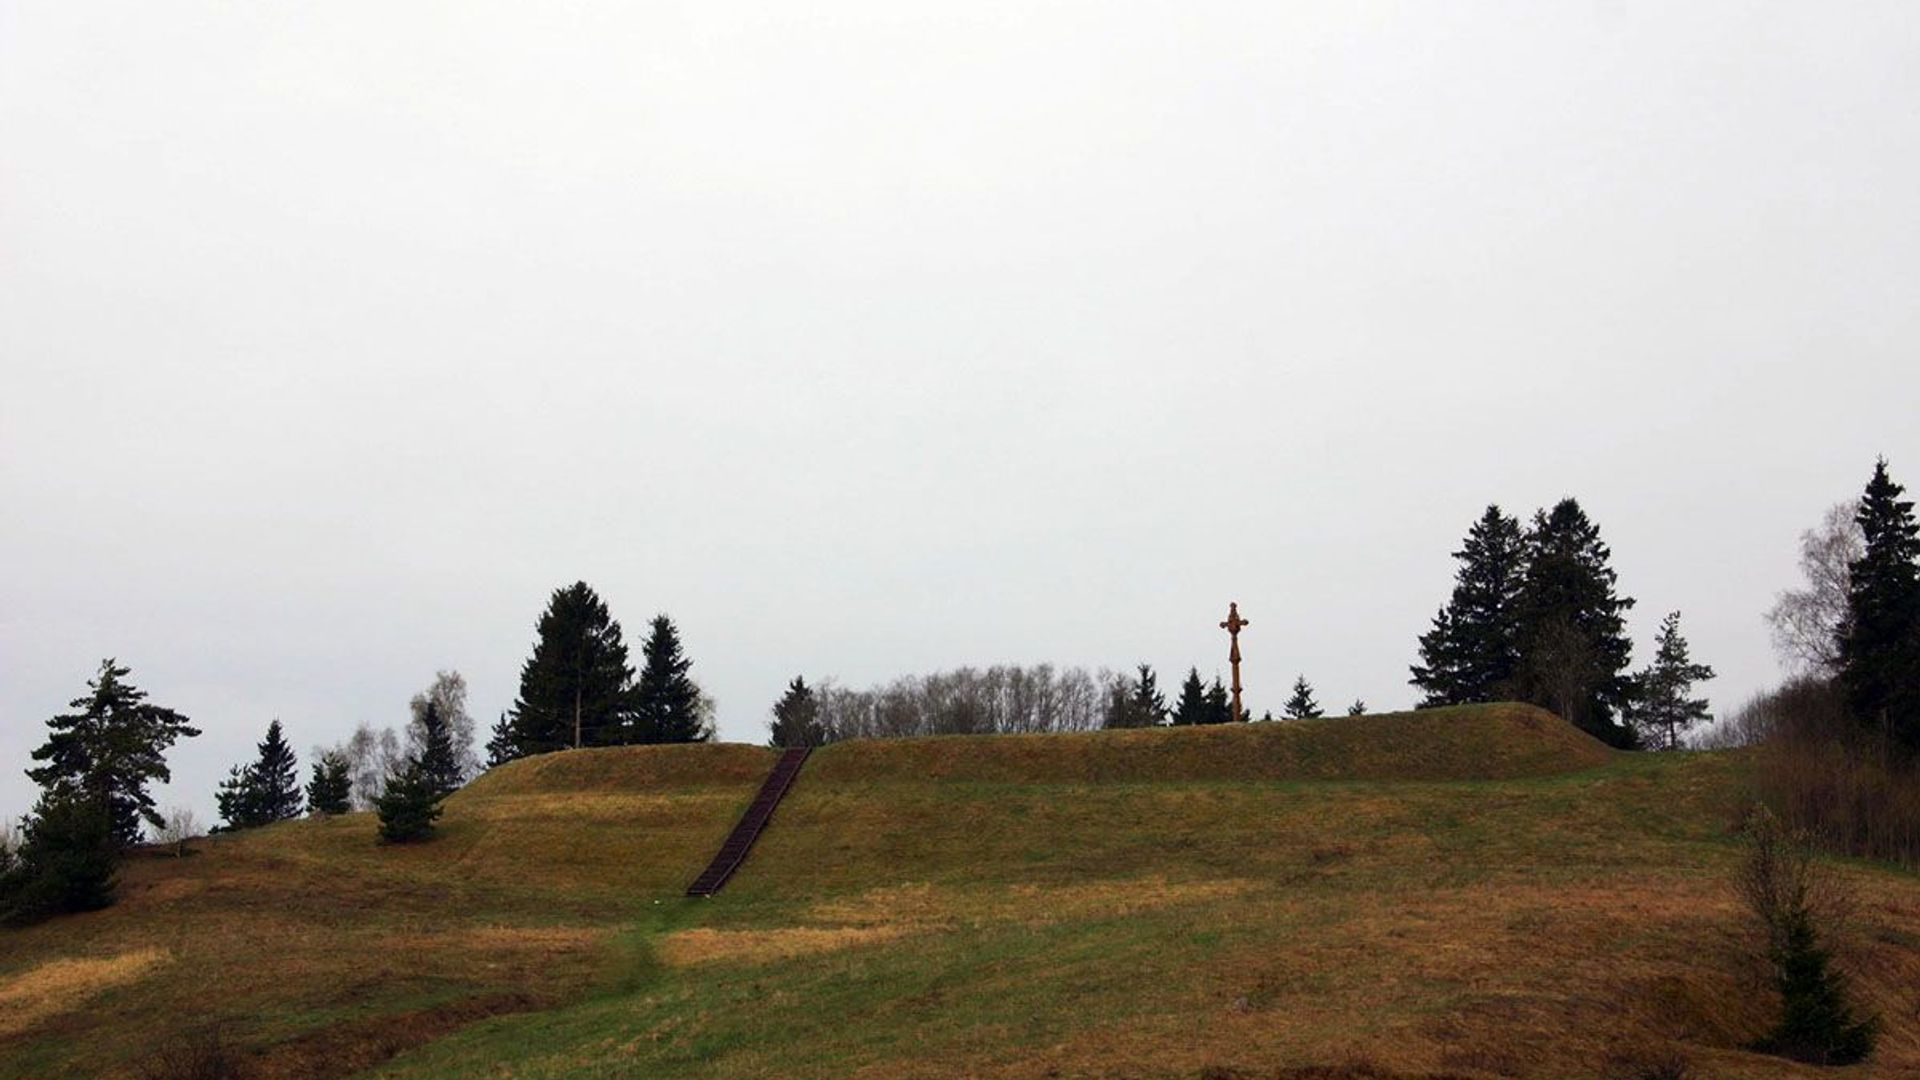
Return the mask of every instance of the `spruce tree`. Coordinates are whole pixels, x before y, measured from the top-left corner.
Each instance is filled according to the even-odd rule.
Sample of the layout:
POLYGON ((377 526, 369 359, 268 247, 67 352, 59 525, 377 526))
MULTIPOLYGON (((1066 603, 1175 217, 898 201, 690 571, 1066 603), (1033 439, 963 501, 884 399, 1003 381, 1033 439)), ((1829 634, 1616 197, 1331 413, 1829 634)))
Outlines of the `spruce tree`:
POLYGON ((647 743, 679 743, 705 741, 708 737, 700 710, 700 691, 688 675, 692 662, 684 656, 677 632, 670 618, 664 614, 654 617, 643 650, 644 663, 633 693, 632 723, 634 728, 632 741, 647 743))
POLYGON ((496 767, 521 756, 515 736, 513 724, 508 714, 502 712, 492 730, 490 738, 486 745, 487 759, 485 767, 490 768, 496 767))
POLYGON ((228 831, 255 826, 264 823, 264 815, 259 807, 258 786, 250 764, 231 766, 227 777, 220 784, 216 793, 217 812, 224 823, 213 831, 228 831))
POLYGON ((329 751, 312 763, 312 777, 306 789, 308 813, 318 816, 330 816, 344 814, 350 811, 351 778, 349 763, 345 756, 337 751, 329 751))
POLYGON ((1566 719, 1616 748, 1632 748, 1638 743, 1634 731, 1621 720, 1633 701, 1634 683, 1627 671, 1633 649, 1625 631, 1624 614, 1635 601, 1617 595, 1609 548, 1575 499, 1558 502, 1551 512, 1538 512, 1527 535, 1528 557, 1517 605, 1521 659, 1513 683, 1520 697, 1558 712, 1566 719))
POLYGON ((1853 717, 1909 752, 1920 751, 1920 524, 1916 524, 1913 502, 1901 498, 1905 488, 1891 480, 1885 460, 1880 459, 1866 488, 1857 518, 1865 543, 1865 553, 1851 564, 1847 622, 1840 641, 1841 681, 1853 717))
POLYGON ((1680 748, 1683 734, 1690 728, 1709 719, 1707 699, 1690 697, 1694 683, 1710 680, 1715 677, 1711 667, 1691 662, 1688 643, 1679 631, 1680 612, 1669 613, 1660 626, 1654 663, 1635 676, 1637 688, 1634 720, 1640 730, 1643 743, 1658 749, 1672 750, 1680 748))
POLYGON ((1491 504, 1470 528, 1461 549, 1452 554, 1460 563, 1450 601, 1434 618, 1432 628, 1420 638, 1421 663, 1412 667, 1412 683, 1425 692, 1420 708, 1496 700, 1515 676, 1520 657, 1517 603, 1526 569, 1527 545, 1519 522, 1491 504))
POLYGON ((1104 725, 1108 728, 1152 727, 1161 724, 1166 719, 1167 709, 1163 695, 1158 691, 1156 674, 1150 665, 1140 663, 1137 667, 1137 676, 1134 680, 1117 679, 1112 687, 1104 725))
POLYGON ((297 779, 297 765, 294 754, 284 736, 278 719, 271 721, 266 736, 258 745, 256 759, 247 766, 234 766, 216 796, 218 808, 229 829, 251 828, 299 816, 302 804, 302 795, 297 779))
POLYGON ((268 821, 279 821, 299 816, 302 806, 302 795, 297 779, 297 764, 294 752, 285 739, 280 722, 276 719, 271 721, 265 738, 259 746, 259 758, 254 769, 259 787, 261 808, 268 821))
POLYGON ((461 783, 461 770, 453 744, 451 728, 438 704, 431 700, 426 702, 420 712, 420 737, 422 744, 417 760, 424 781, 441 798, 458 789, 461 783))
POLYGON ((1190 668, 1190 672, 1182 685, 1180 695, 1172 710, 1171 723, 1177 726, 1207 724, 1209 716, 1205 687, 1196 668, 1190 668))
POLYGON ((1763 1046, 1767 1050, 1806 1063, 1824 1066, 1850 1065, 1865 1060, 1875 1048, 1879 1025, 1877 1016, 1860 1016, 1851 1005, 1847 981, 1843 974, 1831 967, 1831 951, 1819 941, 1810 911, 1800 905, 1787 915, 1781 941, 1772 951, 1776 985, 1782 994, 1782 1017, 1763 1046))
POLYGON ((1229 723, 1233 720, 1229 692, 1217 675, 1207 689, 1205 699, 1206 708, 1205 723, 1214 724, 1229 723))
POLYGON ((1132 711, 1138 726, 1158 726, 1166 722, 1168 710, 1163 694, 1157 689, 1157 677, 1151 665, 1139 664, 1137 670, 1137 677, 1133 685, 1132 696, 1132 711))
POLYGON ((1314 698, 1312 687, 1301 674, 1296 680, 1291 695, 1283 706, 1284 715, 1290 719, 1309 719, 1322 717, 1323 713, 1314 698))
POLYGON ((512 709, 512 738, 514 757, 542 753, 578 746, 604 745, 627 741, 627 713, 633 675, 619 622, 613 620, 605 603, 585 582, 554 591, 539 621, 533 654, 522 668, 519 694, 512 709))
POLYGON ((1364 700, 1357 699, 1347 707, 1346 715, 1350 717, 1361 716, 1367 714, 1368 708, 1364 700))
POLYGON ((200 735, 183 714, 148 702, 146 694, 124 680, 131 670, 104 659, 95 678, 89 682, 90 695, 73 700, 69 707, 78 711, 53 717, 47 723, 50 733, 45 744, 31 753, 34 760, 47 763, 26 773, 46 791, 76 790, 101 805, 107 812, 115 842, 125 846, 139 841, 142 820, 158 829, 164 824, 147 789, 151 781, 167 782, 172 778, 164 756, 176 739, 200 735))
POLYGON ((389 776, 383 792, 374 801, 379 823, 379 836, 384 843, 401 843, 419 841, 429 837, 441 812, 440 801, 443 795, 437 790, 418 759, 411 759, 397 772, 389 776))
POLYGON ((110 809, 78 786, 55 786, 44 791, 26 822, 21 847, 0 879, 0 923, 19 926, 59 914, 100 909, 112 904, 119 845, 110 809))
POLYGON ((776 748, 822 745, 825 741, 825 733, 819 721, 819 704, 811 688, 805 684, 803 677, 796 675, 780 700, 772 708, 773 719, 770 732, 769 745, 776 748))

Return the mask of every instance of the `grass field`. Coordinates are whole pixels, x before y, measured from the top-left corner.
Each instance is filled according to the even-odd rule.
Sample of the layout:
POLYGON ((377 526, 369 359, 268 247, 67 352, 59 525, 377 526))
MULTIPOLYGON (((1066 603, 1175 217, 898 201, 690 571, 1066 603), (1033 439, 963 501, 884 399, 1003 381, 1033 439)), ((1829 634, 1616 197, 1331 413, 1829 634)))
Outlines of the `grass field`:
POLYGON ((1839 866, 1863 899, 1847 951, 1858 990, 1888 1025, 1875 1062, 1852 1070, 1811 1070, 1743 1051, 1769 1022, 1769 997, 1728 878, 1740 852, 1729 832, 1747 785, 1737 754, 1616 755, 1535 709, 1495 706, 1347 720, 1075 735, 843 743, 817 752, 743 870, 717 899, 680 897, 771 765, 772 752, 745 746, 635 748, 554 754, 498 769, 449 800, 440 837, 417 848, 380 848, 367 816, 291 823, 203 845, 188 858, 136 858, 115 908, 0 936, 0 1077, 130 1075, 157 1050, 213 1025, 258 1076, 868 1078, 1613 1077, 1627 1056, 1675 1051, 1707 1077, 1920 1075, 1920 879, 1867 863, 1839 866))

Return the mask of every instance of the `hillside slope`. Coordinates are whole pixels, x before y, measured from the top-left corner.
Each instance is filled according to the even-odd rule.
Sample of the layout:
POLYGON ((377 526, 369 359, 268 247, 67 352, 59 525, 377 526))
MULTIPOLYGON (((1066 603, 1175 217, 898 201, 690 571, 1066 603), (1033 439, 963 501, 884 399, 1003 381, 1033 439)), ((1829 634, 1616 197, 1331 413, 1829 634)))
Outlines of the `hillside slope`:
MULTIPOLYGON (((1741 914, 1725 882, 1739 855, 1727 832, 1744 788, 1737 755, 1617 755, 1535 709, 1493 706, 1416 714, 1225 728, 836 744, 817 753, 739 876, 712 901, 679 897, 772 763, 772 751, 740 746, 629 748, 552 755, 500 768, 449 800, 442 837, 417 849, 378 848, 365 816, 282 825, 222 841, 187 859, 139 859, 117 908, 0 937, 0 1003, 27 1001, 26 1020, 0 1021, 0 1076, 114 1075, 213 1018, 256 1075, 442 1077, 1214 1077, 1601 1077, 1627 1047, 1677 1048, 1711 1077, 1824 1075, 1742 1051, 1768 1016, 1741 914)), ((1881 868, 1846 867, 1864 897, 1854 956, 1859 984, 1890 1027, 1870 1076, 1920 1068, 1920 881, 1881 868)))

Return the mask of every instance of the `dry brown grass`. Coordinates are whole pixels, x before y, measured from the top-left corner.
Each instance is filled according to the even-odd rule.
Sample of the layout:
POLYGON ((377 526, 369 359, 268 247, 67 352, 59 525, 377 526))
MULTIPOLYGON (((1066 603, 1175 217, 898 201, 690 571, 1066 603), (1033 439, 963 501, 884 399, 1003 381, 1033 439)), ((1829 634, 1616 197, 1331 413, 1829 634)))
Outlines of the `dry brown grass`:
POLYGON ((702 927, 669 933, 657 943, 662 960, 677 966, 719 962, 763 964, 791 958, 893 941, 911 934, 980 929, 994 923, 1019 923, 1038 926, 1061 920, 1120 916, 1175 905, 1193 908, 1246 894, 1258 884, 1247 880, 1171 881, 1152 877, 1052 886, 1025 884, 983 889, 963 889, 917 884, 883 888, 814 905, 803 914, 803 925, 768 929, 721 929, 702 927))
POLYGON ((1604 765, 1615 752, 1545 711, 1529 705, 1505 704, 1319 720, 978 738, 941 737, 856 741, 822 747, 808 766, 806 780, 817 782, 963 780, 1011 783, 1121 781, 1152 782, 1265 779, 1424 780, 1496 779, 1551 775, 1604 765))
POLYGON ((122 952, 108 957, 76 957, 45 962, 16 975, 0 980, 0 1039, 27 1031, 53 1016, 78 1007, 106 990, 134 983, 171 958, 165 949, 149 947, 122 952))
POLYGON ((697 928, 675 932, 662 937, 657 946, 660 957, 671 965, 685 966, 722 961, 764 963, 889 941, 905 935, 915 929, 910 924, 901 923, 867 926, 823 927, 796 927, 766 930, 725 930, 697 928))
MULTIPOLYGON (((1737 856, 1727 828, 1747 787, 1737 756, 1618 757, 1520 710, 1377 728, 1412 741, 1375 748, 1339 721, 1289 734, 1156 732, 830 747, 803 776, 741 873, 714 901, 679 897, 753 792, 770 754, 745 747, 723 784, 667 779, 700 763, 674 748, 565 756, 473 787, 451 800, 441 837, 416 849, 379 848, 365 815, 287 825, 221 841, 188 858, 130 863, 120 906, 10 935, 0 969, 19 974, 54 960, 163 948, 174 960, 112 991, 112 1016, 71 1008, 0 1044, 0 1077, 115 1076, 141 1053, 140 1039, 221 1018, 252 1074, 312 1078, 368 1069, 410 1078, 672 1076, 698 1080, 1033 1080, 1518 1078, 1605 1080, 1626 1046, 1683 1052, 1702 1079, 1817 1075, 1741 1050, 1771 1020, 1750 933, 1727 881, 1737 856), (1471 755, 1460 774, 1516 777, 1482 782, 1400 778, 1471 755), (1373 771, 1374 782, 1314 782, 1341 763, 1373 771), (585 793, 568 795, 567 769, 591 773, 585 793), (1152 780, 1160 764, 1188 779, 1152 780), (1150 763, 1126 765, 1123 743, 1150 763)), ((1920 882, 1879 869, 1854 867, 1862 905, 1848 964, 1861 997, 1890 1020, 1874 1070, 1841 1076, 1920 1074, 1920 882)))

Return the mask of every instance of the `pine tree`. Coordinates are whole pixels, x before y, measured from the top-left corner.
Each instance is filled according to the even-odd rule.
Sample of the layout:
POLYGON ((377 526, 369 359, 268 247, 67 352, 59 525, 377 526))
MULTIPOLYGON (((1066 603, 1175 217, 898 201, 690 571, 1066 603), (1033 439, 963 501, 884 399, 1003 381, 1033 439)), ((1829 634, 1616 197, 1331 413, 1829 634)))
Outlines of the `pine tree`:
POLYGON ((1644 744, 1667 750, 1680 749, 1683 732, 1709 719, 1707 699, 1690 697, 1694 683, 1710 680, 1715 677, 1711 667, 1691 662, 1688 643, 1679 631, 1680 612, 1669 613, 1662 623, 1657 640, 1656 657, 1651 665, 1635 676, 1637 691, 1633 716, 1644 744))
POLYGON ((1913 501, 1901 499, 1904 488, 1891 480, 1884 458, 1879 460, 1864 495, 1857 520, 1865 541, 1865 554, 1851 564, 1847 622, 1840 645, 1841 678, 1850 711, 1857 720, 1888 737, 1909 752, 1920 751, 1920 524, 1916 524, 1913 501))
POLYGON ((451 729, 437 702, 427 701, 420 713, 420 737, 422 744, 417 759, 424 781, 434 792, 437 797, 443 797, 458 789, 461 783, 461 770, 453 744, 451 729))
POLYGON ((0 875, 0 924, 21 925, 64 913, 97 910, 112 904, 120 842, 115 831, 112 814, 105 805, 78 786, 55 786, 44 791, 26 822, 22 845, 4 875, 0 875))
POLYGON ((277 719, 270 723, 265 739, 257 745, 257 759, 248 765, 233 767, 216 796, 219 811, 228 829, 251 828, 299 816, 302 802, 294 753, 284 737, 280 723, 277 719))
POLYGON ((306 789, 308 813, 318 816, 330 816, 344 814, 350 811, 351 778, 349 763, 345 756, 336 751, 330 751, 312 763, 312 777, 306 789))
POLYGON ((491 736, 486 746, 488 756, 485 767, 491 769, 521 756, 516 743, 513 724, 508 714, 502 712, 492 730, 491 736))
POLYGON ((1312 687, 1301 674, 1296 680, 1290 697, 1284 704, 1283 709, 1284 715, 1290 719, 1309 719, 1322 717, 1323 713, 1314 698, 1312 687))
POLYGON ((1527 536, 1528 558, 1517 604, 1521 658, 1513 683, 1521 698, 1548 708, 1612 746, 1631 749, 1637 743, 1635 732, 1620 719, 1632 703, 1634 684, 1627 671, 1633 649, 1625 631, 1624 614, 1635 602, 1616 595, 1616 574, 1609 565, 1610 550, 1575 499, 1564 499, 1549 512, 1537 512, 1527 536))
POLYGON ((1207 724, 1209 716, 1205 687, 1196 668, 1191 668, 1189 674, 1183 683, 1179 697, 1171 712, 1171 724, 1178 726, 1207 724))
POLYGON ((1204 722, 1210 724, 1230 723, 1233 719, 1229 693, 1217 675, 1207 689, 1205 698, 1206 710, 1204 722))
POLYGON ((1158 691, 1156 674, 1150 665, 1140 663, 1137 667, 1137 677, 1131 681, 1117 678, 1111 689, 1104 724, 1106 728, 1128 728, 1157 726, 1164 722, 1168 711, 1163 695, 1158 691))
POLYGON ((776 748, 822 745, 825 741, 825 733, 819 721, 819 704, 811 688, 804 683, 804 678, 796 675, 780 700, 773 706, 769 745, 776 748))
POLYGON ((627 741, 629 697, 633 675, 619 622, 612 620, 606 605, 585 582, 554 591, 540 620, 533 654, 522 668, 519 694, 512 711, 514 757, 543 753, 576 746, 604 745, 627 741))
POLYGON ((1491 504, 1470 529, 1461 549, 1453 553, 1460 564, 1450 602, 1434 617, 1432 629, 1420 637, 1421 664, 1413 666, 1411 683, 1426 692, 1420 708, 1496 700, 1515 675, 1520 658, 1517 604, 1526 568, 1527 548, 1519 522, 1491 504))
POLYGON ((442 796, 426 773, 418 759, 412 759, 399 771, 389 777, 384 790, 374 801, 379 823, 379 835, 382 841, 389 843, 402 843, 423 840, 431 835, 436 821, 442 812, 439 804, 442 796))
POLYGON ((46 791, 69 790, 80 791, 106 809, 116 843, 126 846, 139 841, 142 820, 158 828, 163 822, 147 789, 151 781, 168 782, 171 777, 164 755, 176 739, 201 734, 177 711, 148 703, 146 694, 124 680, 131 670, 104 659, 96 677, 88 683, 91 693, 70 703, 77 712, 56 716, 47 721, 50 732, 46 743, 32 752, 32 759, 47 763, 26 773, 46 791))
POLYGON ((634 741, 645 743, 680 743, 705 741, 709 736, 701 714, 700 690, 688 675, 692 662, 685 657, 674 624, 665 614, 653 619, 643 650, 644 664, 633 694, 634 741))
POLYGON ((1366 715, 1368 710, 1367 705, 1363 699, 1357 699, 1347 707, 1346 715, 1352 717, 1366 715))

